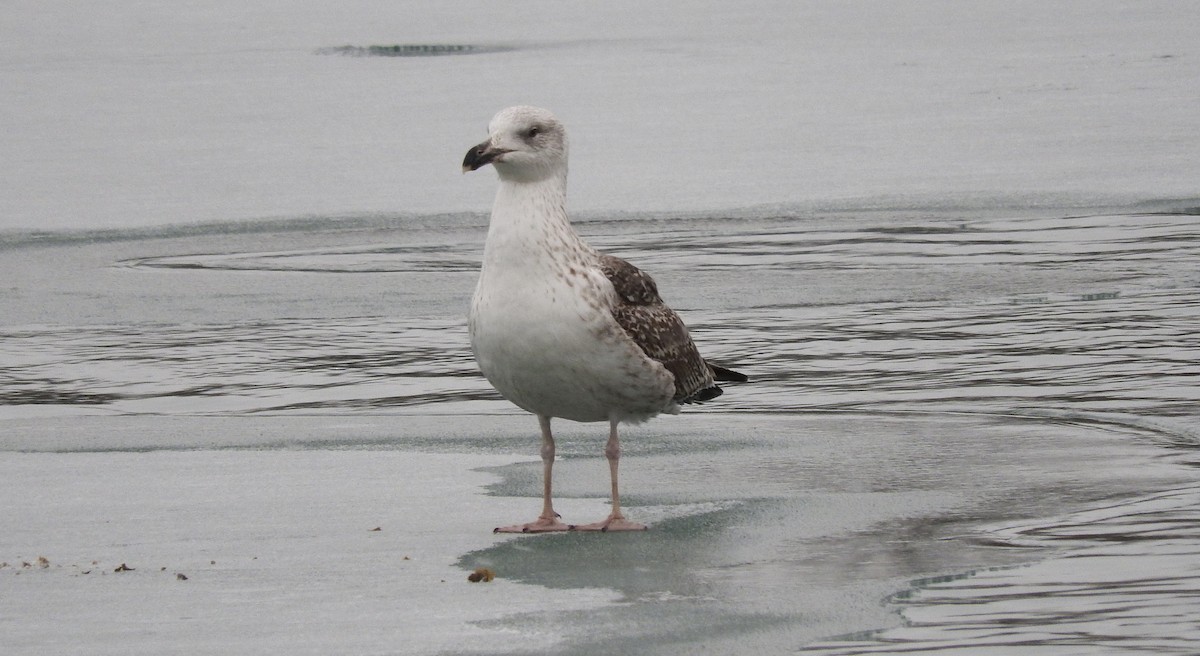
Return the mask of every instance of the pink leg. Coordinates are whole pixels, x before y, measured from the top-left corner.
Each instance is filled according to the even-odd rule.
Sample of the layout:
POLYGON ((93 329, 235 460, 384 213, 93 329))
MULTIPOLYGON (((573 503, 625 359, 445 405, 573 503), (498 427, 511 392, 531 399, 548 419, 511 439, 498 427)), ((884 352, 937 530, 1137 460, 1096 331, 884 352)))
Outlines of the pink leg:
POLYGON ((550 417, 538 415, 542 438, 541 455, 543 462, 543 474, 544 478, 543 495, 543 510, 538 519, 531 523, 495 528, 494 533, 528 533, 566 531, 570 527, 560 521, 552 506, 551 494, 552 482, 552 469, 555 456, 555 445, 550 426, 550 417))
POLYGON ((604 451, 609 464, 611 481, 611 501, 612 509, 609 517, 602 521, 590 524, 571 526, 571 530, 584 531, 638 531, 647 529, 646 525, 629 521, 625 519, 620 509, 618 486, 618 468, 620 456, 620 444, 618 434, 618 420, 610 420, 610 435, 604 451))

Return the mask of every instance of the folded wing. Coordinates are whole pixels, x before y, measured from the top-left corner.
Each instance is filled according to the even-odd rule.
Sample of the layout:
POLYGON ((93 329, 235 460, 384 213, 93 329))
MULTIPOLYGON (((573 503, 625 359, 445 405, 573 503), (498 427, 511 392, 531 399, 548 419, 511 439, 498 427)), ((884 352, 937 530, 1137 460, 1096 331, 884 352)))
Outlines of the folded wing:
POLYGON ((664 303, 658 293, 656 284, 650 276, 624 260, 610 255, 599 255, 600 269, 613 285, 619 297, 611 312, 620 326, 648 357, 661 363, 675 378, 675 403, 703 402, 721 396, 722 390, 713 381, 746 381, 747 377, 737 372, 710 364, 702 358, 680 317, 664 303))

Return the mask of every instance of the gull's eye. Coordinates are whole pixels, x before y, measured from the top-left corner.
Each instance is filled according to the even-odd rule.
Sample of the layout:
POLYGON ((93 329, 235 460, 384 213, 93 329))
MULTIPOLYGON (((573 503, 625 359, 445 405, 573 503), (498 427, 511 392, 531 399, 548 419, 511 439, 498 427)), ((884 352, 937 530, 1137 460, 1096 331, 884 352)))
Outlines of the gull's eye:
POLYGON ((532 139, 539 135, 542 131, 542 128, 539 126, 532 126, 527 130, 526 135, 526 139, 532 139))

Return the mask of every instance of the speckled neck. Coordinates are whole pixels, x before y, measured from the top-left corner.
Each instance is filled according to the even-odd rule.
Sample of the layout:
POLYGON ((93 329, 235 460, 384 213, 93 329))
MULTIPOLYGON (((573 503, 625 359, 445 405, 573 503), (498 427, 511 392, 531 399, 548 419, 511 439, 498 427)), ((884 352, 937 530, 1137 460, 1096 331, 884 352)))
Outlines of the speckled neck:
POLYGON ((527 268, 547 259, 554 261, 576 260, 593 253, 571 226, 566 211, 566 173, 534 182, 501 181, 494 203, 484 253, 484 267, 494 266, 527 268))

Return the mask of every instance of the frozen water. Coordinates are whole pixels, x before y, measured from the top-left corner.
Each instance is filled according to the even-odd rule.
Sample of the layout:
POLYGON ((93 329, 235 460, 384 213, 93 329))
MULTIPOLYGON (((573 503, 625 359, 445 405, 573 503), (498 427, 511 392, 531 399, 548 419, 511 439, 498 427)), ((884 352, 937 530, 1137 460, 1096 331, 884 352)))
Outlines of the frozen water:
MULTIPOLYGON (((1195 484, 1197 313, 1194 216, 1178 213, 1044 218, 897 212, 636 219, 581 224, 594 242, 655 271, 663 292, 686 316, 707 355, 751 371, 755 383, 733 387, 717 402, 628 430, 623 477, 630 514, 654 525, 648 535, 495 538, 489 528, 533 517, 540 488, 535 421, 498 399, 474 370, 462 319, 485 226, 479 216, 286 223, 254 232, 239 225, 142 233, 15 235, 0 254, 7 322, 0 332, 0 461, 5 499, 0 557, 19 594, 0 596, 0 616, 12 618, 6 653, 29 653, 86 639, 101 653, 250 650, 436 652, 687 653, 699 644, 734 653, 749 645, 773 653, 847 634, 855 639, 821 645, 839 654, 908 640, 918 648, 943 644, 962 627, 955 600, 979 587, 927 584, 982 571, 1010 604, 977 621, 981 632, 1014 613, 1030 614, 1004 640, 1051 639, 1061 616, 1039 614, 1041 593, 1025 577, 1057 573, 1063 585, 1106 586, 1082 558, 1121 558, 1127 582, 1196 548, 1191 534, 1156 533, 1137 523, 1141 506, 1195 484), (906 618, 925 618, 922 633, 862 633, 897 623, 891 606, 880 603, 917 580, 921 606, 898 599, 906 618), (1078 534, 1103 524, 1110 536, 1140 535, 1134 551, 1113 540, 1080 548, 1045 536, 1078 534), (484 565, 498 572, 500 593, 465 582, 465 573, 484 565), (44 637, 65 615, 73 625, 52 644, 44 637), (987 568, 1044 560, 1044 564, 987 574, 987 568), (177 584, 194 584, 204 592, 177 598, 177 584), (22 568, 42 555, 53 566, 22 568)), ((591 521, 606 513, 602 426, 559 425, 558 508, 570 521, 591 521)), ((1193 645, 1196 637, 1149 630, 1189 622, 1186 606, 1145 603, 1154 595, 1127 587, 1102 593, 1137 608, 1139 620, 1092 613, 1089 631, 1123 630, 1155 645, 1193 645)), ((1196 580, 1184 571, 1162 585, 1187 590, 1196 580)))
POLYGON ((881 654, 934 652, 941 654, 1098 653, 1145 652, 1175 654, 1193 653, 1200 638, 1196 623, 1197 579, 1197 532, 1200 488, 1192 487, 1169 491, 1073 515, 1042 526, 1007 527, 996 535, 999 542, 1029 547, 1069 544, 1071 548, 1064 554, 1024 567, 994 569, 922 582, 914 593, 899 597, 906 624, 877 634, 806 647, 806 654, 881 654))
MULTIPOLYGON (((1014 653, 1196 652, 1195 489, 1200 233, 1196 231, 1200 12, 1190 3, 828 3, 528 5, 529 13, 494 4, 212 3, 182 6, 16 3, 0 26, 6 184, 0 191, 0 564, 0 652, 181 653, 738 653, 946 651, 1014 653), (551 106, 573 130, 572 201, 590 241, 648 269, 710 357, 744 368, 754 379, 704 407, 629 429, 623 472, 630 514, 655 525, 646 535, 497 537, 491 526, 531 519, 537 508, 536 422, 500 400, 478 375, 466 346, 463 314, 475 277, 493 181, 457 172, 494 110, 519 101, 551 106), (423 57, 350 57, 327 48, 405 45, 475 45, 473 52, 423 57), (465 574, 483 565, 498 572, 494 583, 468 584, 465 574)), ((602 427, 561 423, 558 510, 575 522, 606 514, 602 427)))
MULTIPOLYGON (((58 653, 133 654, 249 652, 321 654, 374 651, 387 644, 393 653, 482 652, 554 646, 557 636, 493 631, 479 624, 504 612, 532 612, 551 602, 564 610, 594 609, 611 603, 614 595, 606 590, 553 591, 501 581, 489 586, 471 586, 453 562, 463 547, 493 542, 473 518, 478 506, 446 504, 447 500, 469 501, 491 477, 468 469, 507 460, 496 456, 438 455, 408 452, 260 451, 203 451, 199 452, 8 454, 0 462, 4 498, 17 501, 1 510, 5 528, 3 578, 4 651, 8 654, 58 653), (40 555, 48 566, 35 565, 40 555)), ((495 505, 517 513, 519 503, 495 505)))

